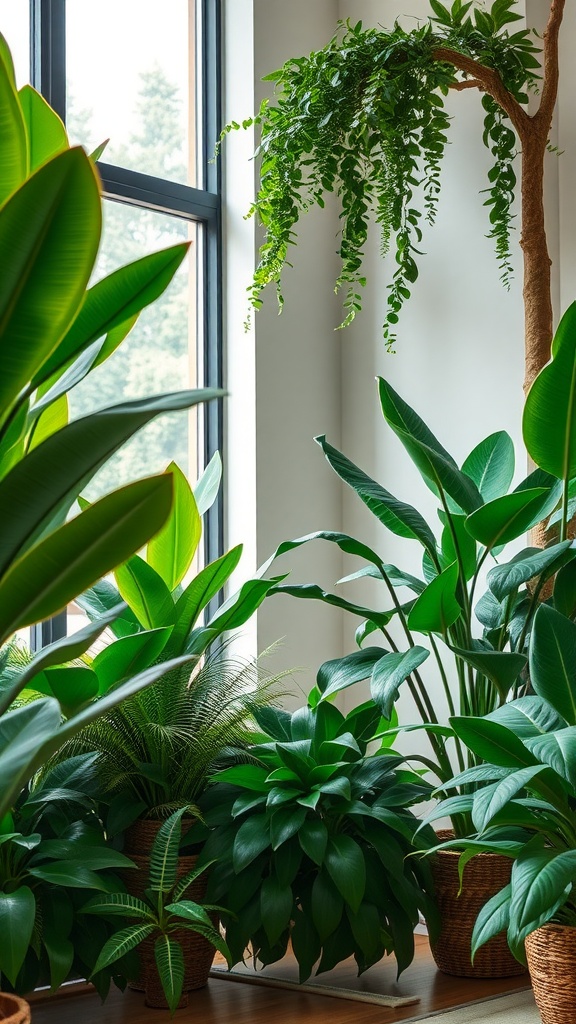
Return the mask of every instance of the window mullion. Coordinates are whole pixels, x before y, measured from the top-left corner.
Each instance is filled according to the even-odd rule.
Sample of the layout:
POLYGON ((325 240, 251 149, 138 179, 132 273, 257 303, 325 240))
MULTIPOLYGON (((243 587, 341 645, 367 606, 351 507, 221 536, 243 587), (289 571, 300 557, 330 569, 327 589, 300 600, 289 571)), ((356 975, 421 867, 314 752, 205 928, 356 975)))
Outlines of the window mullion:
POLYGON ((30 0, 31 64, 31 82, 64 121, 66 114, 66 55, 65 32, 65 0, 30 0))

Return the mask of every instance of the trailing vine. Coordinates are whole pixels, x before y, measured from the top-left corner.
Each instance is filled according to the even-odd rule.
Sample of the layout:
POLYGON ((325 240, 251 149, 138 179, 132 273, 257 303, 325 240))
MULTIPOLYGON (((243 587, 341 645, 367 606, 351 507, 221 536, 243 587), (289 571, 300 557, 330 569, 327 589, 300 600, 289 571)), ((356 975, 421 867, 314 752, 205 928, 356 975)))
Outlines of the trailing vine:
MULTIPOLYGON (((407 33, 397 22, 391 30, 364 29, 362 24, 342 23, 326 48, 289 61, 266 79, 275 83, 275 102, 264 101, 257 115, 243 123, 243 128, 256 123, 260 129, 260 187, 250 213, 257 216, 267 232, 249 291, 251 304, 257 310, 262 304, 261 292, 270 282, 276 285, 280 309, 283 303, 280 278, 297 238, 295 228, 301 216, 313 206, 323 207, 327 193, 337 193, 341 208, 341 229, 338 253, 342 263, 335 290, 343 289, 344 327, 351 322, 362 306, 363 262, 371 222, 379 224, 382 254, 393 249, 396 264, 388 290, 388 305, 383 331, 387 347, 393 347, 400 311, 418 277, 424 224, 434 225, 441 189, 440 166, 447 142, 450 121, 444 101, 451 89, 480 88, 484 94, 484 142, 493 156, 484 202, 489 212, 489 236, 493 239, 504 285, 509 285, 512 272, 511 255, 512 205, 516 183, 513 165, 518 137, 507 112, 475 74, 476 68, 497 80, 512 104, 525 106, 529 91, 538 87, 539 51, 529 30, 509 31, 520 16, 513 10, 516 0, 495 0, 489 12, 474 3, 455 0, 450 9, 436 0, 430 0, 432 15, 426 23, 407 33)), ((231 123, 223 134, 241 125, 231 123)))

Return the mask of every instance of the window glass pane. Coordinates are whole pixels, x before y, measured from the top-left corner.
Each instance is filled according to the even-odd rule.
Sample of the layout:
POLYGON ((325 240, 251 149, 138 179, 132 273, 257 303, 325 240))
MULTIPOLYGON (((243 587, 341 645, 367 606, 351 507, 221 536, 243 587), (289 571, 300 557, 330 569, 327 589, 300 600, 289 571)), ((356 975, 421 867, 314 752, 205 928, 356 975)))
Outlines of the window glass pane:
MULTIPOLYGON (((106 202, 103 241, 95 277, 100 278, 118 267, 149 253, 187 239, 192 241, 190 253, 166 292, 154 303, 143 311, 129 336, 112 355, 72 392, 69 411, 74 418, 104 406, 154 394, 195 387, 197 378, 196 339, 196 255, 200 227, 184 220, 116 202, 106 202)), ((92 500, 122 484, 151 473, 163 471, 171 460, 176 461, 193 482, 197 476, 197 414, 194 410, 161 416, 141 431, 117 453, 86 488, 85 496, 92 500)))
POLYGON ((138 0, 137 4, 121 0, 99 0, 98 4, 89 4, 84 0, 67 0, 67 122, 72 139, 94 150, 105 138, 111 139, 102 159, 109 163, 187 184, 196 185, 195 160, 195 51, 194 40, 196 0, 169 0, 168 4, 158 4, 158 0, 138 0))
POLYGON ((29 18, 29 5, 27 0, 0 0, 0 30, 6 39, 11 50, 14 62, 18 88, 30 81, 29 66, 29 35, 30 31, 29 18))

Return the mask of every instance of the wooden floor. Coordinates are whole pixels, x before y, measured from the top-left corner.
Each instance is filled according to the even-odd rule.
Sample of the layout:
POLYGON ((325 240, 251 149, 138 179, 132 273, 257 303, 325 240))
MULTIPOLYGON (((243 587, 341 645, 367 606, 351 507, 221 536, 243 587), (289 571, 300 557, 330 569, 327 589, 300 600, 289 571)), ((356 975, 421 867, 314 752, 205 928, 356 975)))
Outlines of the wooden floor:
MULTIPOLYGON (((426 938, 416 935, 417 947, 415 960, 399 981, 395 981, 395 962, 391 959, 374 966, 358 980, 353 962, 348 962, 320 979, 331 985, 402 996, 415 994, 420 996, 420 1003, 393 1010, 379 1006, 210 978, 208 987, 191 995, 189 1006, 176 1012, 174 1020, 177 1024, 285 1024, 349 1024, 395 1024, 419 1018, 466 1003, 487 999, 499 994, 529 987, 528 976, 497 981, 477 981, 448 977, 437 971, 431 958, 426 938)), ((68 989, 65 994, 47 998, 36 995, 33 1000, 32 1024, 149 1024, 170 1019, 167 1011, 147 1009, 143 1004, 143 995, 132 992, 122 994, 113 990, 103 1007, 97 995, 85 988, 79 992, 68 989)), ((268 969, 271 975, 297 981, 294 962, 285 962, 268 969)))

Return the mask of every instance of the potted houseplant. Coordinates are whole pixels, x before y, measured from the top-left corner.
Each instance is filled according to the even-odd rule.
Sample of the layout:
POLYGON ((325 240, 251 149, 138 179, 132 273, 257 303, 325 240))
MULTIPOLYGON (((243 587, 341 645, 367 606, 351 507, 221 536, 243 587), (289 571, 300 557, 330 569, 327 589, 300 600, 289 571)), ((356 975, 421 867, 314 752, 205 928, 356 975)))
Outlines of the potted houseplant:
POLYGON ((168 817, 161 826, 152 845, 149 878, 143 885, 139 897, 122 893, 98 894, 83 906, 82 914, 117 915, 137 920, 110 937, 102 949, 95 967, 96 972, 108 967, 132 949, 138 948, 146 966, 146 1003, 151 1006, 168 1007, 173 1015, 177 1007, 188 1005, 188 993, 195 985, 193 961, 187 953, 190 939, 201 934, 230 961, 230 953, 207 911, 220 911, 219 907, 201 905, 190 897, 197 897, 194 886, 205 867, 183 871, 178 855, 182 831, 182 821, 189 808, 183 807, 168 817))
POLYGON ((212 863, 207 897, 224 902, 228 910, 222 915, 233 963, 243 960, 247 946, 264 966, 284 957, 289 940, 299 965, 300 981, 306 981, 318 960, 317 973, 329 970, 342 960, 354 955, 360 973, 387 954, 395 954, 400 972, 411 962, 414 950, 413 931, 421 911, 435 927, 430 875, 417 867, 418 858, 405 858, 415 843, 429 844, 434 834, 416 833, 419 824, 410 807, 428 796, 430 787, 417 774, 402 767, 403 760, 381 738, 390 723, 382 720, 378 707, 371 700, 344 716, 330 701, 338 691, 366 674, 362 651, 322 665, 307 705, 292 713, 268 707, 255 713, 263 733, 250 750, 250 762, 220 771, 200 802, 204 821, 193 829, 196 839, 210 829, 198 863, 212 863), (377 743, 374 754, 367 751, 377 743))

